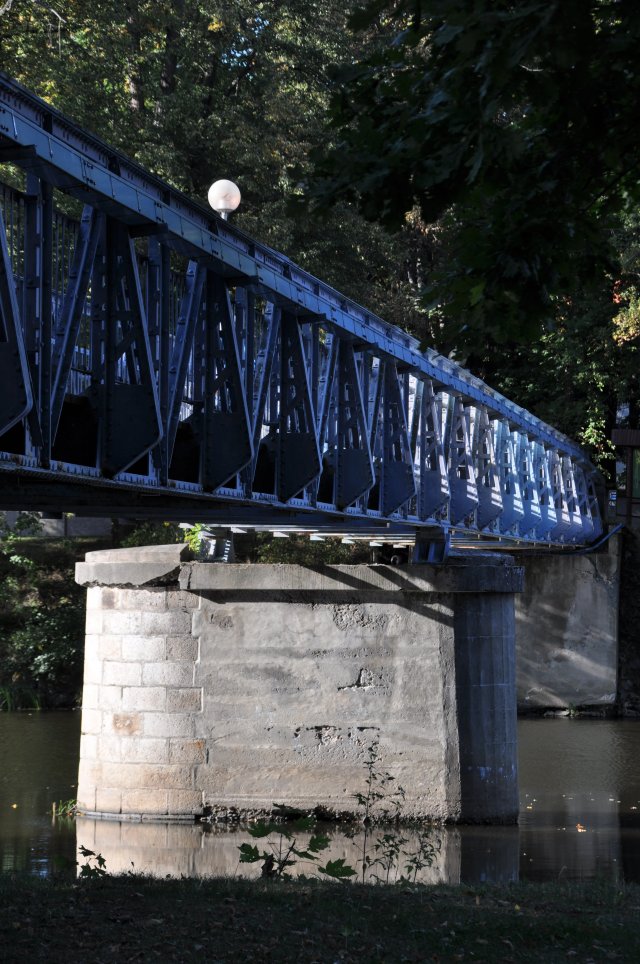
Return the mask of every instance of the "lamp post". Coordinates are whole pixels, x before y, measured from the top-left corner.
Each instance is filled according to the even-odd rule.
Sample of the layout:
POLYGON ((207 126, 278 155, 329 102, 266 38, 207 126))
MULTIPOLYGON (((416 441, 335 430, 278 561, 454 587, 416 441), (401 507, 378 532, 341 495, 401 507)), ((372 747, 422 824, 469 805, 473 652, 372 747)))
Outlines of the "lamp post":
POLYGON ((211 207, 226 221, 230 212, 235 211, 239 205, 241 200, 241 193, 237 185, 232 181, 225 179, 220 179, 213 183, 209 189, 208 194, 208 201, 211 207))

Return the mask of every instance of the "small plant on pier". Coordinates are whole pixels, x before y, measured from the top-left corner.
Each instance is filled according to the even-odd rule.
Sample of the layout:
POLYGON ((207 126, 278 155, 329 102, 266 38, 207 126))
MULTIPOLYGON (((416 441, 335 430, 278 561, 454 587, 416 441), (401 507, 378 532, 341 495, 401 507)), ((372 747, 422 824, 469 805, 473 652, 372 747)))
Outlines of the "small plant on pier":
POLYGON ((311 815, 291 819, 291 810, 283 805, 275 805, 276 819, 269 822, 259 822, 247 830, 255 839, 264 839, 268 849, 245 843, 240 846, 240 863, 261 863, 261 876, 270 880, 290 877, 288 871, 301 860, 310 861, 321 874, 338 879, 359 878, 363 884, 368 880, 380 883, 415 883, 420 872, 432 866, 441 848, 441 839, 434 835, 434 825, 430 823, 417 830, 417 847, 400 827, 405 800, 405 792, 392 775, 382 769, 378 741, 370 745, 365 763, 365 789, 355 794, 363 830, 355 827, 346 835, 356 842, 359 858, 357 871, 342 858, 319 865, 319 855, 330 846, 330 836, 317 831, 316 819, 311 815), (312 834, 305 848, 298 843, 298 835, 312 834), (392 826, 375 836, 373 830, 376 825, 392 826))
MULTIPOLYGON (((345 864, 344 859, 329 861, 324 866, 318 865, 319 855, 329 846, 330 838, 316 829, 316 819, 312 816, 302 816, 291 822, 260 822, 249 828, 250 835, 257 839, 264 839, 269 849, 260 850, 257 846, 245 843, 240 846, 240 863, 261 863, 261 877, 271 879, 281 879, 289 876, 288 870, 302 860, 312 862, 321 873, 335 879, 344 879, 355 875, 357 871, 345 864), (308 843, 304 849, 298 845, 295 834, 312 833, 308 843)), ((283 805, 275 805, 275 810, 286 818, 287 810, 283 805)))
POLYGON ((70 799, 65 801, 60 800, 52 804, 52 815, 54 819, 58 818, 67 819, 75 819, 77 808, 77 801, 74 799, 70 799))
POLYGON ((360 876, 363 884, 367 876, 378 882, 389 883, 395 881, 400 883, 415 882, 419 872, 433 864, 441 847, 441 840, 433 836, 434 826, 430 824, 418 832, 418 848, 407 849, 411 841, 399 828, 405 802, 405 790, 390 773, 382 769, 379 742, 375 741, 370 745, 365 765, 365 791, 354 794, 362 816, 363 829, 360 848, 360 876), (374 824, 393 825, 392 829, 387 830, 372 844, 372 828, 374 824), (403 864, 405 873, 399 873, 399 866, 403 864))

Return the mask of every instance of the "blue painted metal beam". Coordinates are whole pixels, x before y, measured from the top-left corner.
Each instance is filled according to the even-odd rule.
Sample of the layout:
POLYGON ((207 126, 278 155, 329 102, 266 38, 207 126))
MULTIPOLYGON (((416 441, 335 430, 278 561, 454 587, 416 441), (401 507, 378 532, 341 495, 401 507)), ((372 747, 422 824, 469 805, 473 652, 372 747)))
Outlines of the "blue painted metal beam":
POLYGON ((493 539, 580 545, 601 533, 597 472, 575 444, 450 361, 420 347, 415 339, 355 304, 272 249, 258 243, 84 131, 0 73, 0 160, 10 160, 27 171, 27 194, 0 186, 0 209, 9 215, 6 227, 0 222, 0 361, 8 373, 0 405, 0 498, 13 505, 39 491, 51 508, 63 505, 57 477, 73 484, 75 504, 93 505, 95 513, 112 512, 122 493, 136 494, 137 514, 181 516, 198 506, 201 518, 272 520, 296 517, 328 521, 341 531, 383 528, 446 533, 453 527, 493 539), (78 223, 55 211, 53 187, 82 200, 87 207, 78 223))
POLYGON ((133 225, 156 225, 175 249, 191 256, 213 258, 229 276, 254 284, 258 290, 295 311, 305 313, 330 323, 359 344, 370 345, 410 371, 422 374, 444 388, 487 406, 490 411, 582 462, 587 458, 576 444, 447 359, 431 351, 423 353, 417 340, 367 311, 294 264, 287 257, 255 241, 149 173, 118 152, 75 126, 67 118, 0 72, 0 134, 6 143, 29 151, 22 164, 45 175, 56 186, 133 225))

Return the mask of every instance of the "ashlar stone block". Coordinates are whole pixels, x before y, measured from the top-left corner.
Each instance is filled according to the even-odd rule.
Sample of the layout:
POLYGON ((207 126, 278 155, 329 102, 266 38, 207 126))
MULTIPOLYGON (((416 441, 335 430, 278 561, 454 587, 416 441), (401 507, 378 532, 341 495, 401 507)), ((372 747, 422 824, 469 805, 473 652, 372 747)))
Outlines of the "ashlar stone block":
POLYGON ((167 689, 167 712, 197 713, 201 712, 203 700, 202 687, 195 688, 187 688, 167 689))
POLYGON ((96 790, 96 798, 95 809, 99 812, 109 813, 114 815, 119 815, 122 810, 122 793, 120 789, 106 788, 100 788, 96 790))
POLYGON ((319 804, 336 813, 355 810, 354 794, 363 787, 363 767, 372 744, 378 745, 381 764, 406 788, 405 817, 510 822, 517 816, 513 599, 522 582, 521 571, 506 558, 478 554, 439 565, 330 567, 215 565, 188 561, 179 546, 153 549, 92 554, 78 570, 82 583, 105 579, 103 590, 90 589, 89 634, 79 798, 87 811, 142 817, 194 817, 206 806, 243 811, 269 810, 276 801, 311 809, 319 804))
POLYGON ((138 662, 106 661, 103 664, 102 682, 106 685, 135 686, 140 686, 142 679, 142 664, 138 662))
POLYGON ((194 677, 194 668, 193 663, 183 662, 145 662, 142 666, 142 683, 147 686, 154 686, 158 685, 183 687, 192 686, 194 677))
POLYGON ((121 706, 124 711, 157 711, 161 712, 165 710, 167 705, 166 692, 165 686, 133 686, 129 687, 123 687, 121 706))
POLYGON ((166 644, 164 636, 122 636, 121 645, 121 659, 125 661, 155 661, 164 660, 166 655, 166 644))
POLYGON ((143 788, 145 789, 125 790, 122 793, 122 812, 129 814, 147 814, 164 815, 168 813, 168 795, 165 790, 159 789, 143 788))

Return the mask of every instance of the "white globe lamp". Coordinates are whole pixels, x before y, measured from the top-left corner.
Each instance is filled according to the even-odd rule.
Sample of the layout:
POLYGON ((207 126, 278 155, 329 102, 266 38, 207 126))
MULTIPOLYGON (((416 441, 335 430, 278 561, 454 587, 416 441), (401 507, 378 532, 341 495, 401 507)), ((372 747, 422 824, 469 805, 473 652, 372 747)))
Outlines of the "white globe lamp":
POLYGON ((220 179, 213 183, 209 189, 208 194, 208 201, 211 207, 225 220, 227 219, 229 214, 237 209, 241 200, 241 193, 237 185, 232 181, 225 179, 220 179))

